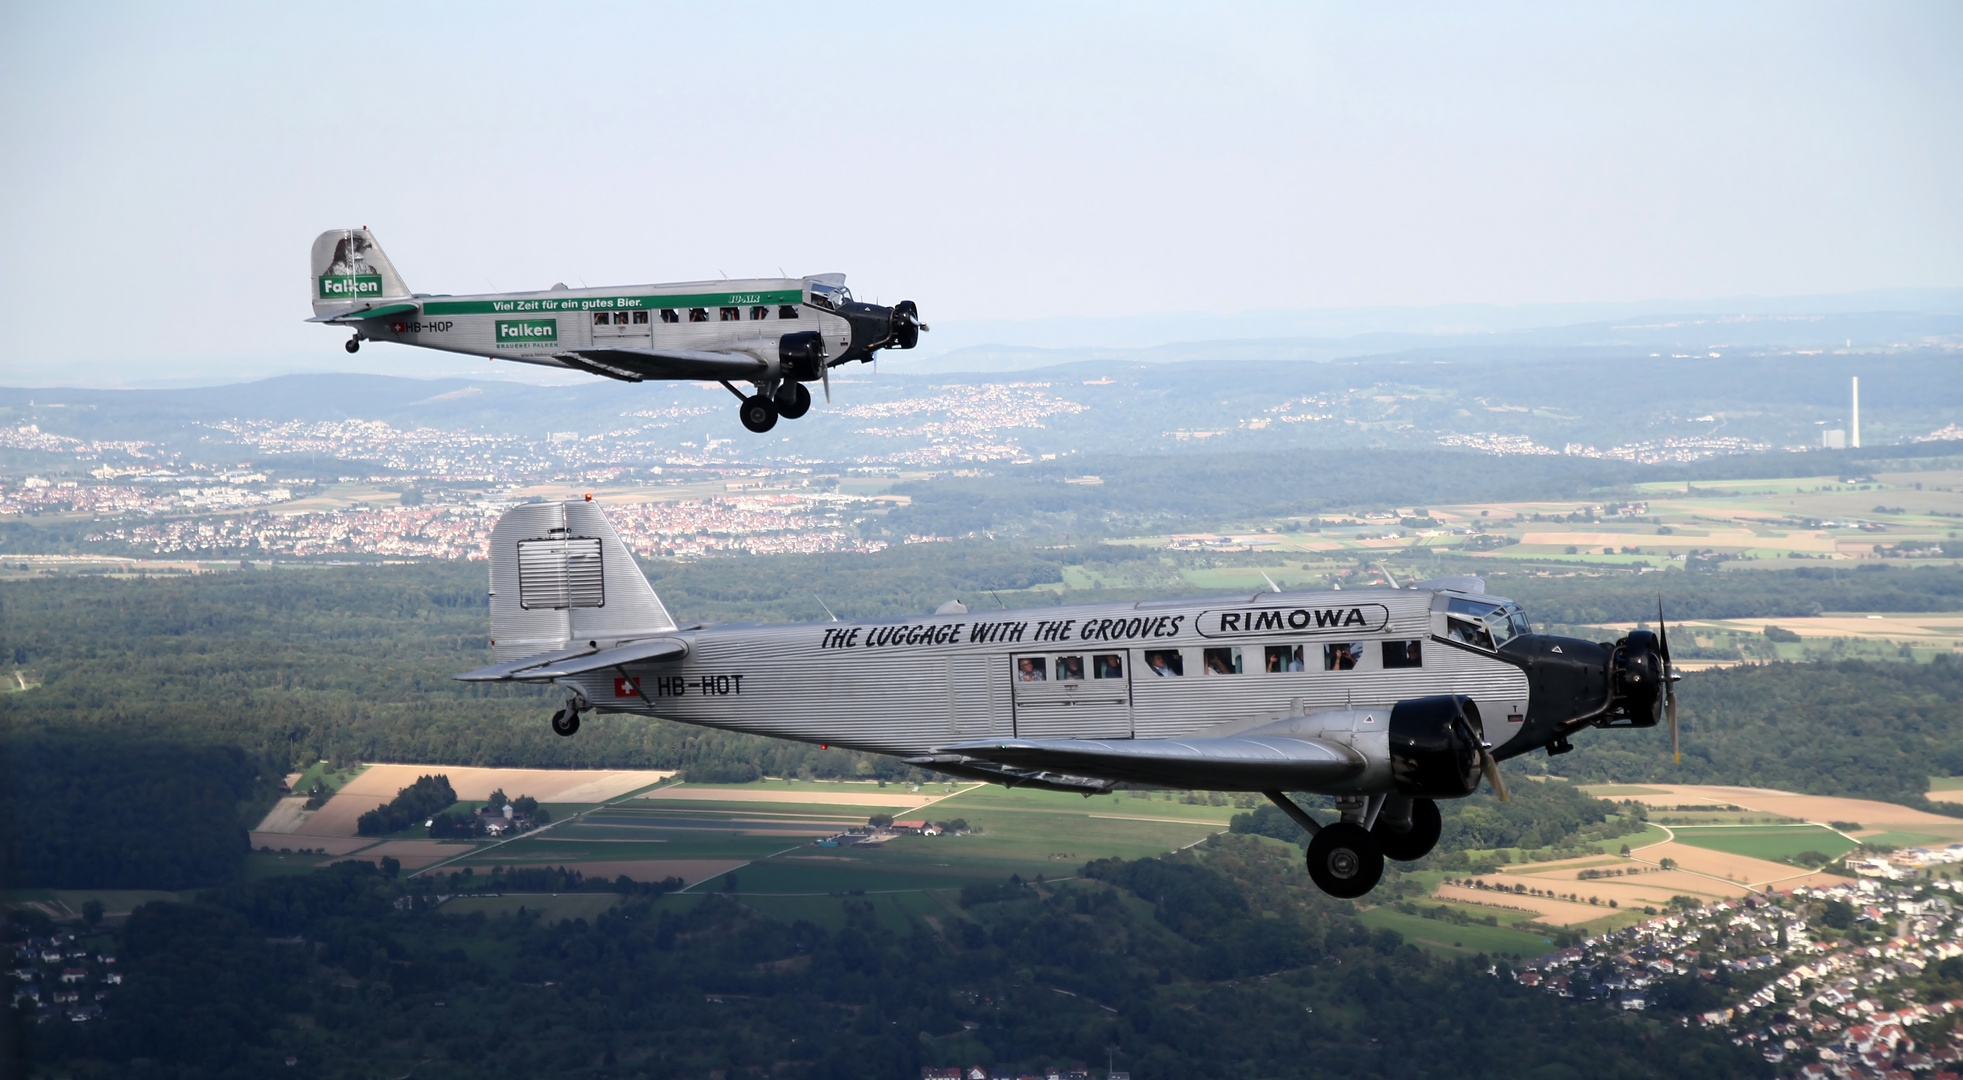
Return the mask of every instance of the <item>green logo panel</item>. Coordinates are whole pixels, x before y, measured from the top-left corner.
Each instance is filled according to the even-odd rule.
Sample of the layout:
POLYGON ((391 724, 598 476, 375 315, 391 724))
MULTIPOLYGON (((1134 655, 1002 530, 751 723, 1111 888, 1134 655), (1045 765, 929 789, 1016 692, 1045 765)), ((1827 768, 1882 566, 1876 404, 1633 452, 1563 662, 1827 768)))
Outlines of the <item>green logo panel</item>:
POLYGON ((381 275, 323 275, 318 278, 319 300, 347 300, 382 296, 383 290, 381 275))
POLYGON ((496 320, 495 325, 495 337, 499 348, 518 348, 557 345, 557 319, 518 319, 513 320, 496 320))

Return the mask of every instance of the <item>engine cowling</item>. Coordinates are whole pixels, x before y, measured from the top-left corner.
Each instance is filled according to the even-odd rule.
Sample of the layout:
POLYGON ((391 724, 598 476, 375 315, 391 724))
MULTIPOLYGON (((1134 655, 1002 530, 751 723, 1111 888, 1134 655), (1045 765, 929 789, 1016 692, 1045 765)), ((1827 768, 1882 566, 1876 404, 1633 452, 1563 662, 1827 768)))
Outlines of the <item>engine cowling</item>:
POLYGON ((1395 786, 1400 795, 1429 798, 1461 798, 1474 793, 1480 781, 1483 726, 1475 701, 1461 696, 1440 696, 1401 701, 1392 708, 1389 724, 1389 753, 1395 786))

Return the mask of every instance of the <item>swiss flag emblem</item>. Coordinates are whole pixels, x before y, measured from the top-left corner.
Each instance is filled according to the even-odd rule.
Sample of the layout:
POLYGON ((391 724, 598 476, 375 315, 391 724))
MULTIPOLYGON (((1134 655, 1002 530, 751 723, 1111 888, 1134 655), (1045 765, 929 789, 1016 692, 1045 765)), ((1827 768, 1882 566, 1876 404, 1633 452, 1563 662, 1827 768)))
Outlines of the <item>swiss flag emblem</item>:
POLYGON ((637 678, 617 677, 614 680, 614 693, 616 698, 636 697, 641 696, 637 678))

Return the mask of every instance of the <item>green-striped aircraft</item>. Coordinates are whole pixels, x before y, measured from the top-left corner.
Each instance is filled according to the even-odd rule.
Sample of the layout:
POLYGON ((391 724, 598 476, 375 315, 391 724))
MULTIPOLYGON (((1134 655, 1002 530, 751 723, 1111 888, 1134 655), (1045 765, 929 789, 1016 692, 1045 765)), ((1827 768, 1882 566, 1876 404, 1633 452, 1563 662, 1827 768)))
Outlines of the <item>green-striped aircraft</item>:
POLYGON ((741 423, 752 432, 768 432, 780 417, 798 419, 810 409, 809 382, 822 382, 829 401, 829 369, 841 363, 871 360, 879 349, 912 349, 926 327, 911 300, 888 307, 854 301, 842 274, 574 289, 559 283, 544 291, 466 295, 412 294, 366 227, 325 231, 313 242, 311 259, 313 318, 307 320, 353 328, 345 349, 356 353, 363 341, 389 342, 574 370, 624 381, 679 380, 719 382, 740 400, 741 423), (737 388, 739 381, 755 388, 747 394, 737 388))

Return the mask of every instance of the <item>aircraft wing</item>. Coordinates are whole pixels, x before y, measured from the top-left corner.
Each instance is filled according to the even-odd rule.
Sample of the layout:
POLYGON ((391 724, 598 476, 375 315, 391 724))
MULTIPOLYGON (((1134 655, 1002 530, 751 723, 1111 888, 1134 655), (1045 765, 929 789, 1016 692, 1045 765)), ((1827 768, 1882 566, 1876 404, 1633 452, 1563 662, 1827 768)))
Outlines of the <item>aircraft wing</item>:
MULTIPOLYGON (((1269 736, 1236 736, 1219 738, 1110 740, 1024 739, 978 741, 937 747, 936 757, 959 755, 945 764, 959 766, 962 759, 999 766, 1108 781, 1229 790, 1286 790, 1338 782, 1362 772, 1367 760, 1352 747, 1322 740, 1269 736)), ((929 767, 946 768, 929 762, 929 767)))
POLYGON ((541 681, 608 669, 627 664, 680 658, 687 653, 687 643, 676 639, 653 639, 606 650, 568 650, 546 653, 453 676, 458 681, 488 682, 493 681, 541 681))
POLYGON ((593 347, 561 351, 553 356, 569 366, 592 373, 629 382, 639 382, 647 379, 712 380, 752 378, 765 369, 765 360, 747 351, 717 351, 608 347, 593 347))

